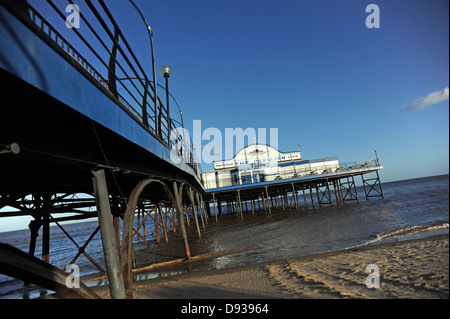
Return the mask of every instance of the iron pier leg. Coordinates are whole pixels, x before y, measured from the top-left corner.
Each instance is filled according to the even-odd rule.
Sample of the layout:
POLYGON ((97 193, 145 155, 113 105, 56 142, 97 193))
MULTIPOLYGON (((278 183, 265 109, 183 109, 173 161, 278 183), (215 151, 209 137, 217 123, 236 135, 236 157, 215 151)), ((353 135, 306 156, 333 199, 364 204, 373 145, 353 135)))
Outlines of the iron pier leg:
POLYGON ((377 177, 377 179, 379 186, 382 198, 384 199, 384 194, 382 188, 381 182, 379 176, 378 170, 376 171, 377 177))
POLYGON ((39 229, 41 225, 40 221, 35 219, 35 220, 30 221, 29 226, 28 226, 30 230, 30 237, 29 254, 33 256, 35 255, 36 240, 39 234, 38 233, 39 229))
POLYGON ((215 193, 213 193, 213 203, 214 207, 215 219, 217 223, 218 221, 217 213, 216 202, 215 197, 215 193))
POLYGON ((240 194, 240 190, 237 190, 238 198, 238 203, 239 207, 238 205, 240 215, 242 220, 243 218, 242 204, 240 194))
POLYGON ((193 210, 194 218, 196 225, 198 236, 200 239, 201 237, 201 233, 200 229, 197 215, 195 207, 194 197, 193 195, 193 191, 190 187, 187 191, 188 191, 188 196, 191 202, 191 203, 193 210))
MULTIPOLYGON (((155 229, 157 241, 157 244, 160 244, 160 228, 159 223, 160 225, 158 210, 158 208, 157 204, 154 204, 154 213, 155 229)), ((144 227, 145 225, 145 220, 144 222, 144 227)), ((144 236, 145 238, 145 235, 144 236)))
POLYGON ((322 206, 322 202, 320 198, 320 190, 317 184, 316 185, 316 194, 318 202, 320 206, 321 208, 322 206))
POLYGON ((327 181, 327 185, 329 200, 332 207, 333 205, 333 204, 330 188, 330 184, 328 180, 327 181))
POLYGON ((306 197, 305 190, 303 187, 302 191, 305 205, 307 208, 307 202, 306 197))
MULTIPOLYGON (((184 205, 183 206, 182 208, 186 211, 186 222, 189 229, 190 227, 190 218, 191 220, 190 214, 190 210, 188 206, 184 205)), ((195 209, 193 209, 193 214, 195 213, 195 209)))
POLYGON ((202 219, 203 227, 204 230, 205 228, 205 223, 208 224, 208 221, 206 211, 202 205, 202 200, 200 200, 199 193, 197 192, 195 192, 195 199, 197 200, 197 204, 200 215, 202 219))
POLYGON ((295 198, 295 201, 297 206, 297 210, 300 211, 300 205, 298 196, 298 192, 296 190, 294 194, 295 198))
POLYGON ((336 179, 338 180, 335 180, 335 192, 336 198, 339 203, 341 203, 343 202, 342 197, 340 181, 340 179, 336 179))
POLYGON ((294 199, 296 206, 296 210, 299 211, 299 202, 297 192, 295 190, 294 183, 292 183, 292 186, 294 199))
POLYGON ((120 217, 118 216, 114 216, 113 219, 113 224, 115 237, 117 250, 118 251, 119 259, 120 261, 121 255, 120 236, 120 217))
POLYGON ((269 187, 265 186, 266 194, 267 198, 268 206, 269 215, 271 215, 271 205, 269 196, 268 192, 268 188, 269 187))
POLYGON ((168 237, 166 224, 165 219, 163 214, 161 202, 159 202, 157 206, 158 206, 158 213, 160 217, 161 222, 163 229, 165 240, 167 244, 168 242, 168 237))
POLYGON ((266 208, 266 203, 265 199, 264 192, 261 193, 261 198, 264 211, 268 210, 266 208))
POLYGON ((251 198, 250 202, 251 200, 251 206, 253 216, 255 213, 254 209, 254 205, 253 198, 251 198))
POLYGON ((356 199, 359 204, 359 198, 357 192, 356 185, 354 180, 354 176, 352 176, 352 182, 355 192, 356 199))
POLYGON ((310 190, 309 188, 310 192, 310 195, 313 207, 314 209, 315 207, 314 197, 313 194, 312 186, 310 183, 310 190))
POLYGON ((223 213, 222 210, 223 210, 222 206, 222 202, 219 198, 217 201, 218 212, 221 219, 223 217, 223 213))
POLYGON ((49 263, 49 255, 50 235, 50 226, 49 228, 50 223, 49 218, 49 214, 45 214, 47 215, 43 215, 42 220, 43 231, 42 242, 42 260, 48 263, 49 263))
POLYGON ((343 202, 342 197, 340 182, 339 178, 337 181, 336 179, 335 186, 336 184, 335 189, 337 198, 339 198, 338 202, 342 203, 343 202))
POLYGON ((207 226, 209 219, 210 215, 210 211, 209 204, 207 208, 206 206, 202 196, 198 192, 199 196, 198 194, 200 201, 201 207, 203 210, 205 217, 206 224, 207 226))
MULTIPOLYGON (((180 199, 179 189, 177 186, 177 182, 173 182, 173 186, 175 198, 177 206, 177 208, 180 224, 182 234, 184 242, 185 249, 186 255, 187 260, 191 260, 191 256, 187 235, 186 229, 184 221, 184 216, 182 208, 181 197, 180 199)), ((180 188, 184 186, 182 185, 184 184, 180 185, 180 188)))
POLYGON ((365 185, 366 183, 364 179, 363 174, 361 174, 362 181, 365 194, 366 200, 368 199, 368 194, 366 190, 366 186, 365 185))
POLYGON ((100 170, 98 171, 93 171, 93 184, 96 201, 103 248, 107 270, 110 291, 112 299, 125 299, 125 292, 119 257, 118 254, 114 230, 111 215, 110 205, 104 170, 100 170))

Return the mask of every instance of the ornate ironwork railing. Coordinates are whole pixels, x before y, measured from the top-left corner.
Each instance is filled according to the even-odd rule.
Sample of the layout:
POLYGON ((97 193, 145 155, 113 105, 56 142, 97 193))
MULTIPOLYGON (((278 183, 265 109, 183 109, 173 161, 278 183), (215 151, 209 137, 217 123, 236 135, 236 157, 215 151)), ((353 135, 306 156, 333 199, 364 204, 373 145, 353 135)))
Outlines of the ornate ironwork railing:
POLYGON ((74 2, 70 0, 66 2, 46 0, 49 10, 45 10, 46 16, 55 21, 62 19, 62 23, 54 23, 54 25, 60 25, 67 30, 66 25, 67 14, 66 9, 68 5, 76 5, 84 8, 78 12, 81 28, 72 27, 69 40, 60 33, 68 34, 68 31, 60 32, 53 26, 32 6, 28 4, 29 24, 37 34, 61 53, 71 60, 82 73, 104 91, 123 109, 136 121, 164 145, 175 153, 199 175, 198 167, 191 138, 183 136, 183 134, 173 134, 174 128, 183 128, 182 113, 176 100, 170 95, 178 108, 178 112, 172 112, 172 117, 167 107, 158 96, 157 89, 166 89, 151 81, 112 14, 103 0, 94 1, 88 0, 74 2))

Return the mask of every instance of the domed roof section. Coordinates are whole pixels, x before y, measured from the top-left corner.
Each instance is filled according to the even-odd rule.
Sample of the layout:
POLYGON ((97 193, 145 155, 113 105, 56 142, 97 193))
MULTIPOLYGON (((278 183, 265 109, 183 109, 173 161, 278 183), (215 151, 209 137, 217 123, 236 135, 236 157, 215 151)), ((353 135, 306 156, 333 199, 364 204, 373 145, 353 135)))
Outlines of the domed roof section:
POLYGON ((275 148, 268 145, 254 144, 247 147, 238 152, 234 158, 227 160, 214 162, 214 169, 232 169, 236 167, 244 168, 251 164, 258 163, 271 163, 275 165, 279 162, 293 161, 297 161, 301 160, 301 151, 294 152, 290 152, 286 153, 280 152, 275 148))
POLYGON ((234 159, 237 161, 247 160, 255 158, 264 158, 277 156, 281 153, 278 150, 273 147, 266 145, 261 145, 255 144, 247 147, 243 149, 237 153, 234 159))

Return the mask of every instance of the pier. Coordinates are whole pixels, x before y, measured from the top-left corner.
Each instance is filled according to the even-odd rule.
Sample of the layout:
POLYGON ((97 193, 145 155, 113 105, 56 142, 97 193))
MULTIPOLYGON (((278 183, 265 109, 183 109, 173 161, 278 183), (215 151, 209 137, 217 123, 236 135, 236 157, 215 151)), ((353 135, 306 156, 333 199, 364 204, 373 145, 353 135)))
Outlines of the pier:
POLYGON ((378 158, 359 162, 339 163, 337 157, 309 160, 303 160, 300 151, 283 153, 267 145, 260 145, 254 144, 243 149, 231 160, 214 163, 215 171, 203 173, 202 178, 205 189, 205 199, 212 204, 215 216, 223 214, 223 210, 238 214, 243 218, 243 211, 254 213, 257 210, 265 210, 269 215, 274 207, 283 211, 293 209, 300 210, 302 206, 320 207, 324 205, 333 205, 350 201, 359 201, 356 185, 355 177, 361 178, 365 199, 378 196, 384 197, 378 170, 383 169, 378 158))
POLYGON ((383 168, 381 164, 331 173, 289 178, 275 181, 211 189, 205 191, 205 200, 212 204, 213 210, 212 214, 216 217, 228 213, 237 214, 244 218, 243 211, 250 212, 254 214, 256 210, 263 210, 270 214, 273 208, 283 211, 293 209, 300 210, 307 207, 318 208, 327 205, 334 205, 351 201, 359 201, 363 195, 366 200, 372 197, 384 197, 378 170, 383 168), (356 187, 355 177, 361 178, 365 193, 358 195, 356 187))
MULTIPOLYGON (((74 38, 66 39, 60 30, 65 27, 65 8, 70 2, 47 1, 60 21, 51 23, 24 0, 0 0, 0 75, 3 82, 4 102, 0 110, 0 222, 7 222, 7 217, 31 216, 29 250, 24 252, 4 243, 0 243, 0 273, 55 291, 67 298, 98 298, 85 284, 75 289, 67 287, 65 281, 69 273, 50 264, 50 225, 57 225, 78 250, 68 264, 74 264, 82 254, 101 272, 107 275, 112 298, 121 299, 133 297, 134 237, 149 243, 152 235, 161 246, 168 240, 168 232, 181 233, 186 261, 192 260, 187 229, 194 229, 199 238, 209 222, 220 222, 220 215, 231 212, 241 215, 260 209, 271 215, 273 208, 301 210, 309 197, 313 207, 357 201, 364 195, 356 193, 355 176, 362 179, 366 199, 375 196, 383 196, 378 170, 383 168, 377 159, 350 164, 336 164, 331 168, 317 169, 321 161, 300 162, 291 157, 295 170, 282 172, 275 175, 248 179, 241 176, 233 183, 210 186, 199 170, 191 139, 170 134, 175 127, 183 127, 182 111, 167 89, 169 75, 164 74, 166 86, 156 85, 154 55, 148 53, 153 62, 152 75, 146 72, 113 16, 105 1, 82 1, 89 10, 79 15, 84 28, 69 30, 74 38), (95 217, 99 224, 85 243, 77 243, 60 222, 82 220, 95 217), (85 249, 99 231, 102 237, 104 261, 94 260, 85 249), (34 256, 38 244, 42 245, 42 256, 34 256), (153 219, 154 229, 147 229, 146 221, 153 219), (299 166, 307 164, 311 167, 307 171, 299 166), (38 243, 38 233, 42 232, 42 242, 38 243)), ((153 46, 150 28, 148 42, 153 46)))

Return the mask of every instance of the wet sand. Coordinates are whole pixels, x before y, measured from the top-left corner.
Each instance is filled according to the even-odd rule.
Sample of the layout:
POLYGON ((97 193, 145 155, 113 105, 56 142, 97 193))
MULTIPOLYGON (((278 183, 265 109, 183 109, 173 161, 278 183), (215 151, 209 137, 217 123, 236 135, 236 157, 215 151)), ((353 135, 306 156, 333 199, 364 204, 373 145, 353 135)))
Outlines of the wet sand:
MULTIPOLYGON (((138 282, 134 283, 134 299, 145 299, 161 298, 168 299, 237 299, 241 298, 252 299, 278 298, 287 299, 298 299, 311 298, 315 299, 380 298, 449 298, 449 245, 448 234, 423 239, 383 244, 304 257, 285 259, 273 262, 218 270, 202 271, 138 282), (369 274, 365 269, 368 264, 378 265, 380 276, 380 288, 366 288, 366 279, 369 274)), ((93 288, 103 298, 109 298, 108 286, 93 288)))

